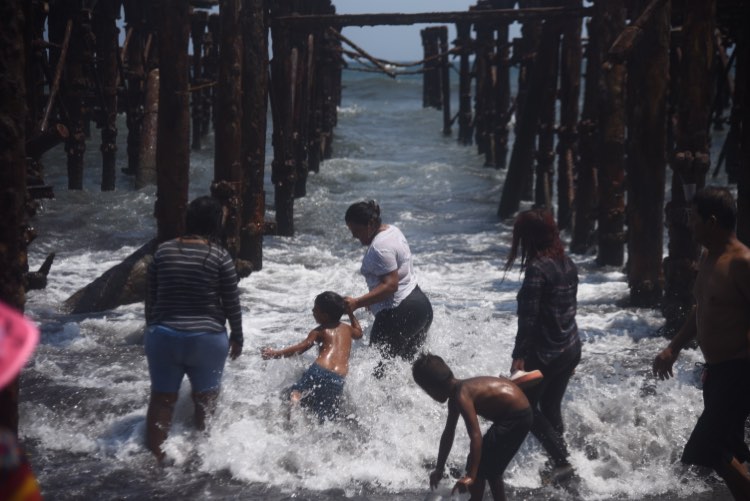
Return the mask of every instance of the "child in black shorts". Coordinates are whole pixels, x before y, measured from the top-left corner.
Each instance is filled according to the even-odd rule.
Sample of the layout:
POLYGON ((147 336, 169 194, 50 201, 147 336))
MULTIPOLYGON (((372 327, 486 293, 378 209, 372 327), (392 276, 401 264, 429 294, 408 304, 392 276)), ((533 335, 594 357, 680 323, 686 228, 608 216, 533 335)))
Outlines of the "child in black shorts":
POLYGON ((438 356, 426 354, 417 359, 413 365, 413 376, 418 385, 430 396, 438 402, 448 402, 448 417, 440 442, 436 468, 430 475, 430 485, 434 489, 442 478, 446 461, 452 446, 459 414, 464 419, 470 439, 470 452, 467 460, 466 475, 456 482, 453 491, 470 492, 472 501, 482 500, 486 481, 488 481, 495 501, 506 499, 502 477, 506 467, 523 442, 531 426, 532 413, 528 400, 522 391, 508 379, 486 376, 467 379, 456 379, 444 360, 438 356), (478 415, 494 423, 482 438, 478 415))

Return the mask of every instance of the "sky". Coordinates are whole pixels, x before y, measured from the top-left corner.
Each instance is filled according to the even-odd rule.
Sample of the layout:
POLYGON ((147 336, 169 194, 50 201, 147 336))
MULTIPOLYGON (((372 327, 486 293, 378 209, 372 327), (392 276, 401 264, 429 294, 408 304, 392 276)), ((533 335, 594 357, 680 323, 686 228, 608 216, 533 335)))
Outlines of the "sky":
MULTIPOLYGON (((346 27, 342 30, 342 34, 354 42, 367 52, 377 58, 393 61, 417 61, 423 58, 420 30, 429 25, 414 25, 408 26, 346 27)), ((389 13, 449 12, 458 11, 467 11, 469 7, 476 4, 476 0, 378 0, 374 1, 358 0, 332 0, 338 14, 389 13)), ((451 47, 456 35, 454 25, 448 25, 449 31, 449 43, 451 47)))

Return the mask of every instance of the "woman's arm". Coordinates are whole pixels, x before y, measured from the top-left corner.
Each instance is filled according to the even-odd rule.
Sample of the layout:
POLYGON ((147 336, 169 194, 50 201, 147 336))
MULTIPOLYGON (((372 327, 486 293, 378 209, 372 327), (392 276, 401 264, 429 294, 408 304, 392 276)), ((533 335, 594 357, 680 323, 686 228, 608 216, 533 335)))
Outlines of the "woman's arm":
POLYGON ((512 354, 512 358, 516 360, 524 358, 528 353, 528 346, 534 333, 538 328, 540 317, 540 309, 541 301, 545 280, 540 270, 531 263, 526 269, 522 286, 517 296, 518 306, 518 328, 514 348, 512 354))
POLYGON ((347 297, 345 300, 350 311, 369 306, 383 301, 394 295, 398 288, 399 281, 398 270, 396 269, 389 273, 380 277, 380 283, 367 293, 357 298, 347 297))

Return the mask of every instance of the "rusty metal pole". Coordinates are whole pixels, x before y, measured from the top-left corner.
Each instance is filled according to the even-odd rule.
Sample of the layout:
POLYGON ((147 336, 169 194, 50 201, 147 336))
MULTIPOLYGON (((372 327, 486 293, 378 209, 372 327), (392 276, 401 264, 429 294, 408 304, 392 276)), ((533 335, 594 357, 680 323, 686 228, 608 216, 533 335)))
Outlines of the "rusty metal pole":
MULTIPOLYGON (((233 257, 238 257, 240 246, 240 234, 242 207, 242 92, 242 57, 243 48, 240 25, 241 21, 241 0, 220 0, 220 31, 219 76, 216 88, 216 104, 214 111, 216 118, 214 157, 214 184, 211 191, 220 194, 220 198, 229 210, 224 233, 226 247, 233 257)), ((196 14, 193 14, 193 39, 195 45, 196 33, 196 14)), ((199 64, 193 62, 194 75, 200 75, 199 64)), ((194 127, 199 121, 194 113, 193 120, 194 127)), ((196 135, 194 130, 193 139, 193 148, 195 148, 196 135)), ((201 52, 195 49, 194 57, 201 52)))
POLYGON ((157 196, 155 210, 158 226, 158 233, 157 237, 160 242, 174 238, 184 233, 184 216, 188 200, 190 149, 189 129, 190 125, 189 106, 189 60, 187 51, 190 25, 189 4, 181 0, 160 0, 157 20, 159 60, 163 63, 159 69, 160 76, 156 158, 157 162, 157 196))
POLYGON ((268 96, 268 7, 267 0, 244 0, 241 13, 242 17, 243 56, 242 73, 242 163, 243 175, 242 226, 239 258, 250 262, 253 271, 262 270, 262 247, 264 230, 265 204, 264 178, 268 96))
POLYGON ((116 24, 122 1, 118 0, 99 0, 94 11, 94 20, 93 27, 96 38, 97 61, 102 85, 103 101, 98 122, 101 128, 102 177, 101 184, 101 191, 111 191, 115 189, 116 174, 117 130, 116 122, 117 114, 118 51, 119 47, 118 40, 119 30, 116 24))
POLYGON ((603 2, 596 2, 588 27, 589 38, 585 53, 586 57, 586 67, 583 105, 578 130, 580 136, 579 143, 580 157, 576 167, 577 178, 570 249, 571 253, 586 254, 593 245, 598 199, 597 174, 599 163, 599 139, 600 135, 599 118, 600 95, 599 86, 602 56, 603 2))
MULTIPOLYGON (((666 129, 667 117, 666 108, 668 91, 671 5, 667 0, 658 10, 644 31, 643 38, 630 57, 627 66, 628 134, 627 168, 628 180, 627 198, 628 246, 628 264, 627 268, 631 305, 639 307, 656 307, 660 304, 663 288, 662 262, 664 223, 664 198, 666 171, 666 129)), ((637 6, 641 11, 648 2, 644 0, 637 6)))
MULTIPOLYGON (((558 143, 557 150, 558 158, 557 197, 558 203, 557 222, 560 230, 570 229, 572 225, 572 214, 575 197, 575 174, 578 151, 578 126, 582 59, 581 22, 580 18, 571 18, 564 21, 560 71, 560 125, 558 131, 558 143)), ((581 0, 567 0, 566 5, 570 7, 581 7, 581 0)))
POLYGON ((669 254, 664 260, 665 289, 662 310, 666 321, 663 333, 668 336, 674 335, 683 323, 694 302, 692 293, 699 248, 694 242, 687 218, 691 199, 694 191, 703 187, 710 162, 709 153, 709 131, 712 101, 711 96, 711 70, 713 63, 713 38, 716 10, 716 0, 686 0, 684 7, 685 17, 682 32, 682 59, 679 70, 681 83, 678 108, 678 122, 676 134, 676 152, 670 166, 673 170, 672 183, 672 198, 666 208, 666 218, 669 238, 669 254))
POLYGON ((469 58, 471 51, 470 43, 471 44, 470 34, 471 24, 463 22, 456 25, 457 33, 457 44, 461 49, 459 67, 459 102, 458 121, 459 127, 458 140, 460 144, 467 145, 471 145, 473 136, 472 129, 471 90, 471 76, 469 62, 469 58))
MULTIPOLYGON (((598 238, 597 264, 620 266, 624 263, 625 225, 625 129, 626 125, 625 104, 625 64, 620 61, 606 61, 602 67, 602 87, 603 101, 600 109, 601 139, 601 162, 598 174, 599 187, 598 238)), ((623 0, 605 1, 603 41, 604 47, 611 46, 615 38, 625 27, 625 12, 623 0)))
MULTIPOLYGON (((193 50, 192 59, 192 85, 196 87, 204 83, 202 63, 203 61, 203 42, 208 20, 208 12, 204 10, 194 10, 191 15, 191 29, 190 33, 191 37, 193 50)), ((208 132, 201 129, 205 121, 203 116, 205 112, 204 107, 204 96, 203 92, 198 91, 191 93, 192 117, 192 150, 201 150, 201 139, 208 132)), ((216 100, 221 99, 219 95, 216 100)), ((221 37, 225 34, 220 33, 221 37)))

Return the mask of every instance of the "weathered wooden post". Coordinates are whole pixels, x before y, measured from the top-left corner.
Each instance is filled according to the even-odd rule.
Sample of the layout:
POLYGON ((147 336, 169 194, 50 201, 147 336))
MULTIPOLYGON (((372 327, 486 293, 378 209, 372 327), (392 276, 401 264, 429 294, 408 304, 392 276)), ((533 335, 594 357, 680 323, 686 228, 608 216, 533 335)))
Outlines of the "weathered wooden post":
POLYGON ((128 165, 124 173, 131 175, 136 175, 140 169, 140 150, 141 130, 144 116, 145 84, 146 79, 144 55, 146 36, 146 8, 142 0, 129 0, 124 2, 125 22, 125 27, 129 37, 127 50, 123 56, 123 69, 127 83, 126 124, 128 129, 127 142, 127 153, 128 165))
POLYGON ((116 174, 117 130, 116 122, 118 106, 117 100, 118 74, 118 53, 119 47, 118 40, 119 30, 116 24, 122 1, 118 0, 99 0, 95 7, 93 23, 93 30, 96 37, 96 50, 103 97, 99 116, 97 121, 101 130, 102 174, 101 191, 110 191, 115 189, 116 174))
POLYGON ((471 44, 470 33, 471 25, 466 22, 461 22, 456 24, 457 34, 457 43, 461 50, 460 54, 459 69, 459 102, 458 121, 459 127, 458 140, 460 144, 467 145, 471 145, 473 136, 472 125, 471 96, 471 76, 469 64, 469 58, 471 51, 471 44))
POLYGON ((577 166, 577 179, 573 218, 573 229, 571 238, 570 251, 577 254, 585 254, 593 245, 598 200, 597 171, 599 163, 599 140, 600 132, 598 115, 600 103, 599 85, 602 56, 603 2, 596 2, 588 27, 589 40, 586 49, 586 67, 583 105, 578 130, 580 135, 579 146, 580 157, 577 166))
POLYGON ((439 27, 427 27, 420 31, 422 41, 424 61, 423 66, 423 107, 429 107, 441 109, 441 83, 439 67, 439 61, 435 58, 439 52, 439 27))
MULTIPOLYGON (((738 212, 737 234, 739 239, 746 245, 750 245, 750 126, 741 127, 740 124, 750 124, 750 95, 748 87, 748 73, 750 69, 750 33, 745 29, 740 35, 736 43, 735 49, 736 53, 735 93, 732 106, 731 119, 735 125, 740 145, 740 167, 737 172, 738 182, 738 194, 737 198, 738 212)), ((744 4, 744 19, 750 19, 750 4, 744 4)))
MULTIPOLYGON (((0 143, 0 238, 0 301, 22 311, 25 303, 23 278, 26 262, 26 225, 25 204, 26 182, 24 146, 25 142, 26 112, 25 53, 23 31, 22 0, 9 0, 0 3, 0 90, 0 135, 3 139, 0 143)), ((0 390, 0 426, 18 433, 18 378, 0 390)))
MULTIPOLYGON (((620 266, 624 263, 625 225, 625 120, 625 83, 626 69, 624 63, 619 61, 605 61, 602 67, 602 87, 603 101, 600 110, 601 137, 600 164, 598 173, 599 189, 598 231, 598 250, 596 262, 600 265, 609 265, 620 266)), ((610 47, 616 37, 625 27, 625 7, 622 0, 605 1, 603 40, 603 47, 610 47)))
MULTIPOLYGON (((507 163, 509 124, 511 116, 510 65, 509 22, 502 20, 496 26, 497 32, 495 54, 495 103, 493 133, 493 150, 494 167, 504 169, 507 163)), ((503 9, 511 9, 516 0, 495 0, 492 8, 503 9)))
POLYGON ((541 97, 539 117, 539 132, 537 156, 536 163, 535 206, 553 209, 552 198, 552 180, 554 172, 554 164, 555 152, 554 148, 555 138, 557 87, 559 68, 559 58, 561 27, 561 22, 557 19, 546 19, 543 28, 542 41, 537 59, 542 74, 534 73, 544 81, 541 97))
POLYGON ((158 34, 158 47, 160 64, 159 73, 160 77, 157 145, 156 152, 157 166, 157 196, 155 210, 158 226, 158 238, 160 242, 182 235, 185 227, 184 216, 188 201, 189 167, 190 158, 189 129, 190 125, 189 106, 189 60, 187 52, 190 26, 189 3, 178 0, 162 0, 159 5, 159 14, 156 22, 158 34))
MULTIPOLYGON (((192 85, 197 87, 204 83, 203 73, 203 42, 208 20, 208 12, 204 10, 194 10, 190 16, 191 24, 190 34, 193 48, 192 61, 192 85)), ((191 92, 192 116, 192 150, 201 150, 201 138, 209 132, 203 129, 203 125, 207 122, 204 117, 205 112, 204 107, 205 96, 203 92, 199 91, 191 92)), ((217 96, 217 100, 221 99, 221 96, 217 96)), ((223 40, 223 33, 220 34, 223 40)))
POLYGON ((264 229, 265 205, 264 177, 268 94, 268 5, 266 0, 245 0, 241 11, 242 21, 243 58, 242 71, 242 156, 243 186, 241 243, 239 258, 250 262, 254 271, 262 270, 262 246, 264 229))
POLYGON ((670 37, 670 0, 643 0, 634 4, 633 16, 639 16, 619 37, 608 53, 610 59, 627 60, 628 139, 627 144, 628 204, 627 211, 628 233, 628 262, 627 269, 631 305, 641 307, 656 307, 660 304, 663 287, 662 265, 664 222, 663 211, 666 168, 666 108, 668 88, 670 37))
MULTIPOLYGON (((516 137, 512 150, 510 162, 498 209, 498 216, 502 219, 508 218, 518 211, 525 186, 532 177, 532 170, 534 163, 534 148, 538 123, 541 112, 544 90, 552 68, 552 58, 557 57, 557 53, 552 48, 559 44, 560 24, 559 19, 547 19, 542 28, 541 40, 539 44, 540 52, 530 70, 528 78, 528 89, 523 104, 519 103, 517 109, 524 110, 519 115, 517 111, 516 137)), ((519 94, 518 98, 523 97, 519 94)))
MULTIPOLYGON (((202 64, 203 68, 203 82, 213 82, 218 78, 219 42, 220 38, 219 27, 219 14, 213 13, 208 16, 207 30, 204 35, 203 44, 204 47, 202 64)), ((216 98, 216 93, 211 85, 200 91, 202 98, 202 116, 201 130, 205 136, 215 125, 216 118, 212 111, 216 98)))
MULTIPOLYGON (((219 68, 214 111, 215 116, 214 181, 212 192, 221 193, 220 198, 229 210, 224 234, 226 248, 234 258, 239 255, 242 206, 242 100, 242 68, 243 48, 240 25, 241 21, 241 0, 220 0, 220 36, 219 68)), ((194 75, 200 75, 200 64, 195 62, 195 58, 200 59, 200 50, 194 49, 197 36, 196 24, 203 24, 199 34, 201 39, 205 25, 193 14, 193 25, 194 61, 193 65, 194 75)), ((200 145, 200 137, 193 130, 193 148, 200 145)), ((194 114, 193 119, 194 126, 201 121, 194 114)), ((194 113, 196 101, 194 96, 194 113)))
POLYGON ((671 161, 672 175, 672 199, 666 206, 666 217, 669 239, 669 254, 664 260, 665 290, 662 310, 666 321, 663 333, 672 337, 682 325, 686 316, 694 304, 692 291, 700 248, 694 243, 688 221, 690 202, 694 192, 704 186, 706 173, 709 167, 709 132, 711 109, 711 73, 713 54, 712 40, 714 28, 716 0, 687 0, 684 5, 685 16, 682 32, 682 60, 679 67, 681 86, 678 109, 678 124, 676 134, 676 153, 671 161))
MULTIPOLYGON (((323 158, 327 159, 332 157, 333 130, 337 122, 337 107, 340 103, 341 91, 341 82, 343 62, 341 54, 341 40, 332 33, 332 28, 323 31, 323 54, 320 67, 323 76, 321 85, 323 94, 321 109, 322 116, 321 137, 322 144, 321 149, 323 158)), ((335 14, 335 8, 331 5, 328 10, 328 14, 335 14)))
MULTIPOLYGON (((560 79, 560 124, 558 130, 558 143, 557 147, 558 161, 557 193, 558 207, 557 218, 558 226, 561 230, 570 229, 572 225, 572 214, 575 197, 575 175, 578 151, 578 128, 582 54, 581 33, 581 20, 575 17, 567 19, 563 22, 563 38, 561 52, 560 79)), ((580 8, 582 4, 581 0, 566 0, 566 6, 580 8)))
MULTIPOLYGON (((475 67, 475 76, 476 82, 475 86, 474 129, 474 139, 477 146, 477 153, 485 156, 484 166, 494 166, 492 138, 492 131, 494 104, 493 82, 491 69, 494 48, 493 31, 487 22, 480 22, 474 25, 476 34, 475 67)), ((485 2, 478 2, 476 8, 473 7, 469 10, 480 10, 489 7, 485 2)))
POLYGON ((441 99, 443 115, 443 135, 447 136, 451 134, 451 121, 452 123, 450 100, 451 102, 450 81, 450 65, 448 53, 448 30, 447 26, 441 26, 439 34, 439 48, 441 55, 439 60, 440 74, 441 99))
MULTIPOLYGON (((274 158, 272 162, 272 181, 274 185, 274 197, 276 212, 277 231, 280 235, 291 236, 294 232, 294 191, 297 179, 297 171, 293 146, 293 111, 295 107, 297 73, 299 68, 299 50, 291 46, 289 30, 285 26, 272 25, 271 33, 273 58, 271 62, 271 102, 273 118, 273 138, 274 158)), ((290 0, 283 0, 272 5, 272 14, 276 17, 292 13, 290 0)))

